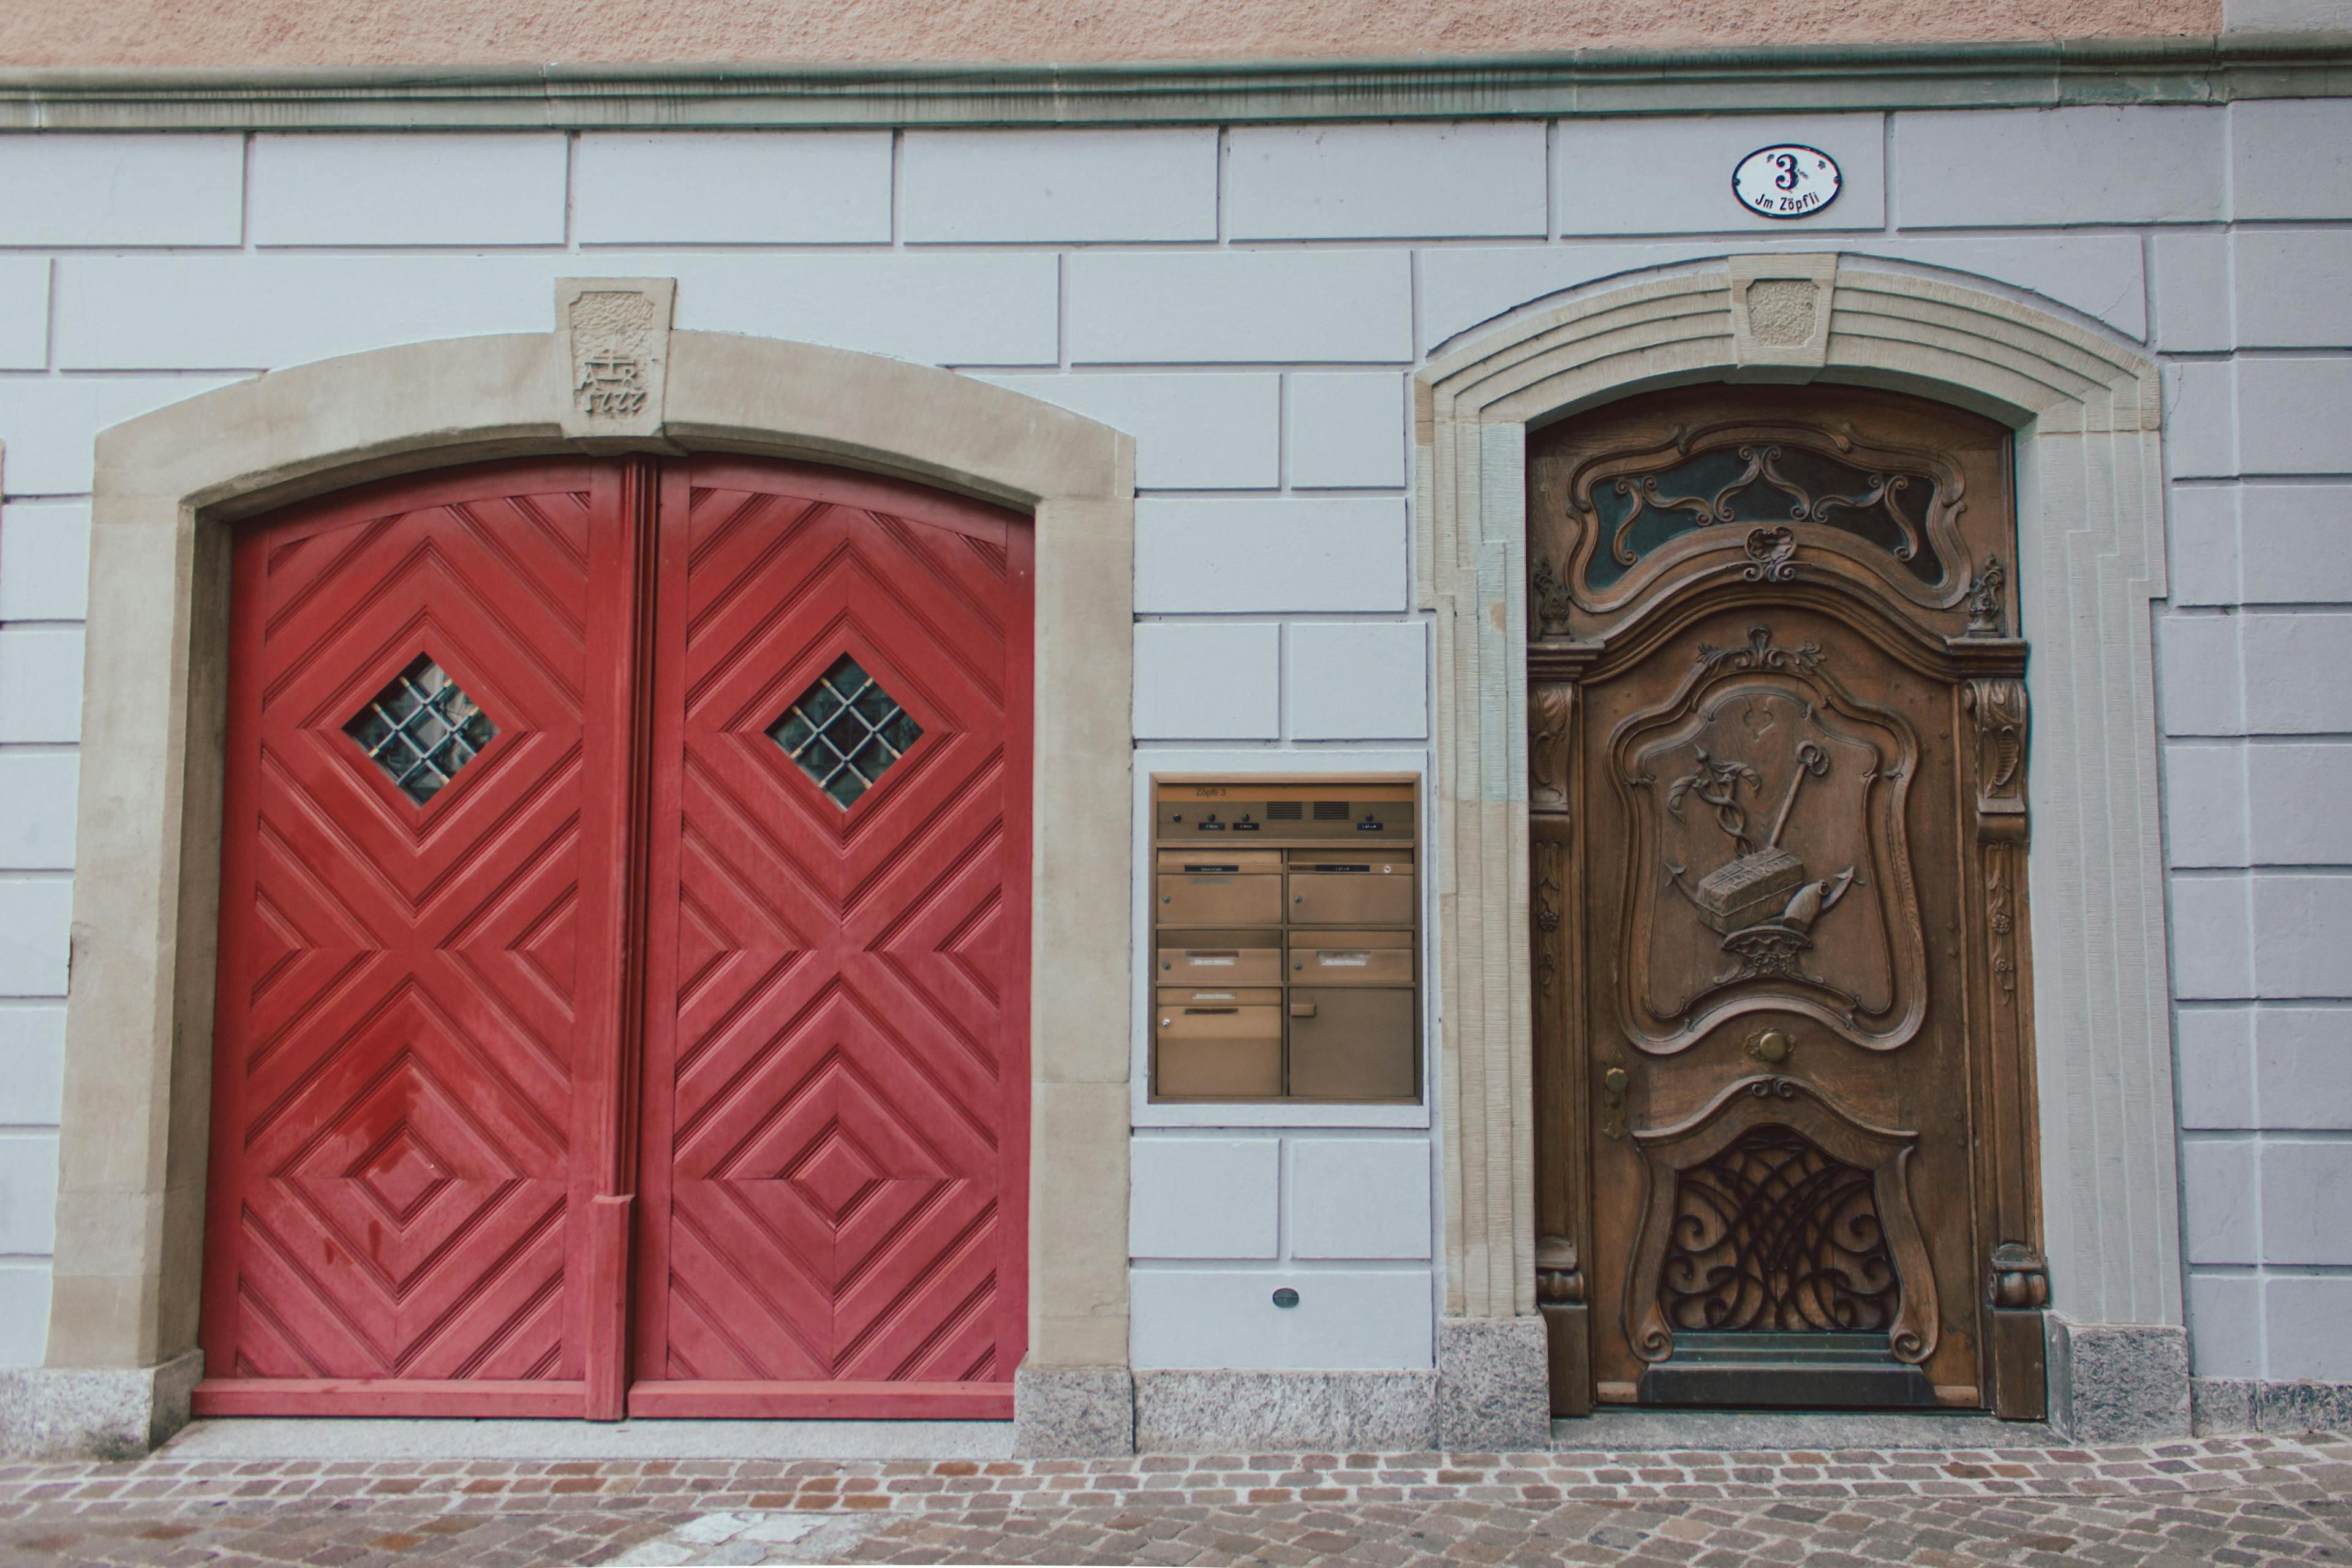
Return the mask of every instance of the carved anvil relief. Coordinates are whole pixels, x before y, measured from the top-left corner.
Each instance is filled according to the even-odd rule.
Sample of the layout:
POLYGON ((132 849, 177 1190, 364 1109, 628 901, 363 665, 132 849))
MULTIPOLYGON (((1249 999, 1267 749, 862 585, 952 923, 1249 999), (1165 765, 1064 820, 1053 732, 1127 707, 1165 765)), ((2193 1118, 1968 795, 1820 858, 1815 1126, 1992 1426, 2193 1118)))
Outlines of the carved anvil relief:
POLYGON ((1633 830, 1625 937, 1627 1032, 1643 1049, 1671 1054, 1736 1015, 1770 1007, 1808 1014, 1858 1045, 1882 1050, 1901 1045, 1916 1028, 1926 1005, 1924 940, 1904 828, 1904 800, 1918 758, 1916 740, 1899 715, 1853 700, 1834 682, 1815 646, 1782 647, 1758 626, 1744 648, 1701 647, 1697 668, 1668 703, 1624 721, 1612 742, 1614 768, 1633 830))

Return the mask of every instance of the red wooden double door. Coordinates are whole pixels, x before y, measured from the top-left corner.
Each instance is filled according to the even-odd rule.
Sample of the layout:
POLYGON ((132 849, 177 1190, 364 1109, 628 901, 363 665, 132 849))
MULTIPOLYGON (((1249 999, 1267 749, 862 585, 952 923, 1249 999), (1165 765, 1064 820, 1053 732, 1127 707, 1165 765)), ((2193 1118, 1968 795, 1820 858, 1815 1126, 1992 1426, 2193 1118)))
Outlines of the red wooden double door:
POLYGON ((823 468, 727 458, 498 463, 373 487, 261 519, 236 542, 201 1412, 430 1415, 1004 1416, 1024 1339, 1032 534, 1025 519, 907 485, 823 468))

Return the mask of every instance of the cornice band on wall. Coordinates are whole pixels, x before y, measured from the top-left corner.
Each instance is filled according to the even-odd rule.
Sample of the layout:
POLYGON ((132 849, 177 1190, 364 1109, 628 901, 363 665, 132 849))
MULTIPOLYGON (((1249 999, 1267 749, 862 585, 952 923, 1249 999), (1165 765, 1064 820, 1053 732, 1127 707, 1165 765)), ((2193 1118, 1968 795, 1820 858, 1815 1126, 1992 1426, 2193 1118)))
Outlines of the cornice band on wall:
POLYGON ((1028 125, 2067 106, 2088 104, 2212 104, 2249 99, 2352 95, 2352 33, 1957 45, 1857 45, 1658 50, 1582 50, 1555 54, 1327 61, 1227 61, 1082 65, 611 65, 168 70, 139 68, 0 68, 0 130, 152 130, 741 128, 878 125, 1028 125))

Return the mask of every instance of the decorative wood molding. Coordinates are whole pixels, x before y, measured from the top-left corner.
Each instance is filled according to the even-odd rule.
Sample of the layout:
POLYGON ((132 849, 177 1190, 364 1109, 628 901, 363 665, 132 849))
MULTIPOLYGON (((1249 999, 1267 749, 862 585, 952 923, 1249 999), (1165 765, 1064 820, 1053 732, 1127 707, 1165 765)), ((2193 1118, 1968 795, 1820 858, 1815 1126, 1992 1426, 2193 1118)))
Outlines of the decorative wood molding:
MULTIPOLYGON (((2030 874, 2042 946, 2035 994, 2012 994, 2033 1018, 2041 1059, 2039 1154, 2051 1175, 2044 1233, 2056 1300, 2077 1321, 2178 1324, 2182 1317, 2174 1143, 2149 602, 2164 593, 2159 388, 2154 363, 2123 342, 1951 273, 1843 257, 1796 274, 1819 280, 1825 334, 1818 367, 1765 363, 1752 331, 1737 331, 1730 262, 1642 275, 1535 305, 1428 365, 1417 376, 1414 603, 1436 616, 1434 852, 1440 881, 1445 1313, 1474 1317, 1530 1315, 1537 1309, 1532 1054, 1530 673, 1570 681, 1594 654, 1574 644, 1528 650, 1526 427, 1654 386, 1712 380, 1814 378, 1906 390, 1996 417, 2018 431, 2020 577, 2034 585, 2016 630, 2034 649, 2029 684, 2045 721, 2035 764, 2044 818, 2027 863, 2021 840, 2003 846, 2010 887, 2030 874)), ((2011 637, 1953 637, 1948 653, 1986 677, 2015 678, 2023 651, 2011 637)), ((2032 936, 2012 919, 2021 954, 2032 936)))
POLYGON ((1834 1255, 1775 1261, 1818 1267, 1823 1282, 1817 1291, 1795 1291, 1794 1297, 1845 1298, 1840 1305, 1853 1305, 1853 1288, 1863 1279, 1885 1287, 1879 1321, 1736 1323, 1724 1326, 1777 1329, 1884 1328, 1895 1358, 1916 1365, 1932 1353, 1940 1333, 1940 1309, 1927 1247, 1912 1205, 1906 1170, 1919 1133, 1872 1125, 1833 1102, 1813 1085, 1775 1074, 1759 1074, 1730 1083, 1699 1113, 1675 1125, 1636 1131, 1633 1136, 1649 1170, 1647 1207, 1642 1217, 1626 1291, 1625 1318, 1637 1355, 1654 1363, 1672 1354, 1675 1325, 1661 1295, 1687 1275, 1696 1295, 1720 1272, 1739 1269, 1734 1234, 1685 1215, 1679 1200, 1686 1180, 1751 1134, 1770 1127, 1790 1133, 1815 1157, 1839 1163, 1860 1185, 1845 1198, 1868 1218, 1838 1223, 1848 1211, 1816 1213, 1811 1224, 1788 1226, 1834 1255), (1675 1267, 1669 1254, 1696 1246, 1704 1253, 1706 1267, 1675 1267), (1842 1248, 1840 1238, 1860 1245, 1877 1241, 1884 1249, 1868 1259, 1842 1248))

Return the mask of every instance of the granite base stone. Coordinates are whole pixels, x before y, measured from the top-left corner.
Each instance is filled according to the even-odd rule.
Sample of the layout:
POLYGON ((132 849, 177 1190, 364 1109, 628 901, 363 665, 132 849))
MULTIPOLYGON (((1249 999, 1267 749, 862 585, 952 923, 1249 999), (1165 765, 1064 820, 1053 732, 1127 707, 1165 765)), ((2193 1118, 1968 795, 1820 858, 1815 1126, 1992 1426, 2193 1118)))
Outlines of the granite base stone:
POLYGON ((1157 1370, 1135 1374, 1136 1447, 1145 1453, 1209 1453, 1223 1451, 1418 1451, 1435 1446, 1437 1375, 1433 1371, 1307 1371, 1157 1370))
POLYGON ((2192 1427, 2187 1330, 2181 1326, 2075 1322, 2053 1312, 2046 1318, 2051 1399, 2050 1426, 2078 1445, 2132 1443, 2189 1436, 2192 1427))
POLYGON ((2352 1384, 2305 1380, 2290 1382, 2195 1378, 2191 1393, 2194 1430, 2198 1435, 2260 1432, 2288 1434, 2352 1431, 2352 1384))
POLYGON ((1439 1449, 1455 1452, 1497 1452, 1542 1448, 1551 1440, 1546 1328, 1540 1317, 1504 1319, 1444 1318, 1438 1321, 1436 1340, 1436 1439, 1439 1449))
POLYGON ((192 1394, 205 1369, 202 1351, 191 1350, 160 1365, 143 1368, 21 1368, 0 1371, 0 1453, 17 1458, 118 1460, 138 1458, 163 1443, 190 1421, 192 1394))
POLYGON ((1133 1376, 1127 1366, 1039 1367, 1024 1364, 1015 1372, 1013 1452, 1018 1457, 1115 1457, 1135 1453, 1136 1400, 1133 1376))

